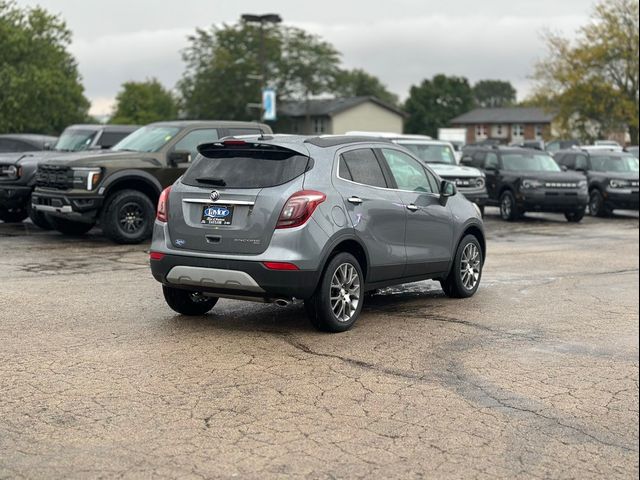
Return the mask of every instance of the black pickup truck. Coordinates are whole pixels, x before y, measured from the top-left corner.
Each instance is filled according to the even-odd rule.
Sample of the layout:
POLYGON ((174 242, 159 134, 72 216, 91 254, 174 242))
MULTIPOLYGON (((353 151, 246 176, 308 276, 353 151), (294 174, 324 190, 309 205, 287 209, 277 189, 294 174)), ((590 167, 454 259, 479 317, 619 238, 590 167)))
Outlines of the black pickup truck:
POLYGON ((42 228, 51 228, 43 215, 31 211, 31 196, 35 183, 35 175, 38 164, 52 158, 69 153, 85 151, 96 151, 110 148, 139 127, 130 125, 110 125, 89 124, 85 125, 74 125, 67 127, 50 150, 8 153, 0 155, 0 220, 7 222, 22 222, 28 215, 36 225, 42 228))
POLYGON ((151 235, 158 199, 162 190, 180 177, 198 153, 197 148, 200 144, 213 142, 226 136, 272 133, 268 125, 251 122, 213 121, 175 121, 153 123, 141 128, 123 140, 107 152, 95 153, 87 152, 83 155, 69 156, 49 160, 39 165, 36 177, 36 188, 32 196, 32 207, 36 212, 43 213, 55 229, 66 235, 82 235, 98 223, 106 236, 118 243, 129 244, 142 242, 151 235))
POLYGON ((478 168, 485 172, 489 198, 487 205, 499 206, 501 218, 508 221, 514 221, 528 211, 558 213, 563 213, 569 222, 580 222, 584 216, 588 200, 587 182, 583 175, 575 172, 564 172, 548 153, 542 151, 515 147, 493 147, 491 148, 471 148, 466 150, 460 163, 478 168))
POLYGON ((586 175, 589 191, 589 210, 592 215, 601 217, 610 216, 614 209, 623 209, 638 210, 640 202, 639 185, 639 161, 632 153, 611 151, 592 151, 572 149, 557 152, 554 157, 559 164, 568 170, 573 170, 586 175))

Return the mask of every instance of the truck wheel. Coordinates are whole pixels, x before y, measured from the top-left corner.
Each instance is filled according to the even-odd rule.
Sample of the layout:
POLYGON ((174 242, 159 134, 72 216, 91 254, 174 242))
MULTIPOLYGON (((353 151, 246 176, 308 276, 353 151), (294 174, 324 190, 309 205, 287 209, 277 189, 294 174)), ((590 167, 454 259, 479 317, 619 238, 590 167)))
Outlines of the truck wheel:
POLYGON ((342 332, 351 328, 358 318, 362 309, 364 289, 364 277, 358 261, 353 255, 345 252, 337 254, 327 265, 316 291, 312 297, 305 301, 305 309, 313 325, 320 330, 330 332, 342 332))
POLYGON ((83 235, 93 228, 95 224, 93 223, 78 222, 50 215, 46 215, 47 220, 55 230, 65 235, 74 236, 78 236, 83 235))
POLYGON ((8 208, 0 208, 0 220, 1 220, 7 223, 19 223, 26 219, 28 215, 27 210, 24 208, 6 209, 8 208))
POLYGON ((125 244, 137 244, 151 236, 155 214, 155 208, 151 200, 144 193, 134 190, 122 190, 107 198, 100 221, 104 234, 116 243, 125 244))
POLYGON ((42 212, 34 210, 30 205, 28 209, 28 214, 33 224, 42 229, 46 230, 50 230, 53 228, 46 215, 42 212))
POLYGON ((500 200, 500 215, 503 220, 512 222, 520 218, 521 213, 518 209, 514 195, 511 191, 507 190, 501 195, 500 200))
POLYGON ((214 307, 219 298, 204 296, 202 293, 174 288, 162 285, 165 300, 169 307, 181 315, 196 316, 203 315, 207 313, 214 307))
POLYGON ((579 223, 584 217, 586 212, 586 208, 582 208, 584 209, 573 211, 571 211, 565 212, 565 218, 566 218, 568 222, 575 223, 579 223))
POLYGON ((483 261, 481 248, 477 238, 472 235, 468 235, 463 238, 458 247, 452 268, 448 276, 444 279, 440 281, 443 291, 448 297, 455 298, 465 298, 470 297, 475 294, 479 286, 482 274, 483 261))
POLYGON ((593 216, 602 217, 606 217, 611 216, 612 212, 605 204, 604 198, 599 190, 595 189, 590 193, 589 206, 590 214, 593 216))

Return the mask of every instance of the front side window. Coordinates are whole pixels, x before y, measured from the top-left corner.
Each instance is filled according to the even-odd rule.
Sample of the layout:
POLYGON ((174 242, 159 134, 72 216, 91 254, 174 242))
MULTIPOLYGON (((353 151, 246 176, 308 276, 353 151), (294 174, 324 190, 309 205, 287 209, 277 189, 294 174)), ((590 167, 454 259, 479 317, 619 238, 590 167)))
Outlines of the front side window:
POLYGON ((180 127, 164 126, 146 126, 137 130, 125 138, 113 147, 113 151, 155 152, 158 151, 180 131, 180 127))
POLYGON ((358 149, 345 152, 340 155, 339 174, 341 178, 365 185, 386 188, 387 184, 384 175, 376 157, 372 149, 358 149))
POLYGON ((198 155, 197 147, 202 144, 214 142, 218 140, 218 131, 215 129, 198 129, 190 132, 177 142, 174 147, 174 151, 183 151, 190 152, 191 158, 193 159, 198 155))
POLYGON ((497 155, 494 153, 488 153, 486 157, 485 168, 488 169, 494 170, 499 168, 499 161, 497 155))
POLYGON ((131 133, 132 132, 114 132, 104 131, 98 140, 99 146, 104 149, 109 149, 115 145, 131 133))
POLYGON ((581 170, 585 171, 588 170, 588 159, 586 155, 577 155, 576 157, 575 164, 574 168, 577 170, 581 170))
POLYGON ((57 151, 78 151, 87 150, 91 145, 97 133, 95 130, 74 129, 66 129, 59 138, 53 149, 57 151))
POLYGON ((387 163, 396 182, 398 189, 402 190, 420 192, 435 193, 434 188, 428 178, 425 170, 420 163, 402 152, 388 149, 381 149, 387 163))
POLYGON ((503 169, 513 171, 542 171, 557 172, 562 170, 550 155, 541 154, 515 153, 506 153, 502 155, 503 169))
POLYGON ((454 152, 449 145, 431 144, 420 143, 418 142, 413 143, 411 142, 399 141, 398 144, 403 146, 409 150, 421 160, 428 164, 434 163, 455 165, 456 163, 454 152))

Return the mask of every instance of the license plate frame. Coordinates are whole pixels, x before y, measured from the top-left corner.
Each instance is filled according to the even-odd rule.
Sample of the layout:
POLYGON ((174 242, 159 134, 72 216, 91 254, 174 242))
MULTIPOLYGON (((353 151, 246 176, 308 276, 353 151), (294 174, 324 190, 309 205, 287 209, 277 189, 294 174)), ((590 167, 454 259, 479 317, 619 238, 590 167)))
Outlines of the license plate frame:
POLYGON ((204 225, 221 226, 228 226, 232 225, 234 212, 234 206, 230 205, 214 204, 203 205, 200 223, 204 225), (223 214, 226 210, 227 214, 223 214))

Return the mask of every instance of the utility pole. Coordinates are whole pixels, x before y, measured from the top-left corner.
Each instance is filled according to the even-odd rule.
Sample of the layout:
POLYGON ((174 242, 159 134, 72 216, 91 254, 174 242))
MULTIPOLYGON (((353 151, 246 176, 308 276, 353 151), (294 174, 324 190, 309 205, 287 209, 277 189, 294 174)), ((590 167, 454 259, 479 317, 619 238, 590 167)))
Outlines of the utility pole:
POLYGON ((277 24, 283 21, 278 14, 263 14, 263 15, 247 14, 241 15, 241 20, 246 23, 253 23, 259 25, 259 50, 258 55, 260 66, 260 75, 250 75, 250 78, 255 79, 260 79, 259 88, 259 103, 247 105, 250 107, 254 107, 258 108, 258 121, 263 121, 264 109, 262 98, 263 90, 267 87, 266 68, 266 56, 265 35, 264 28, 267 23, 277 24))

